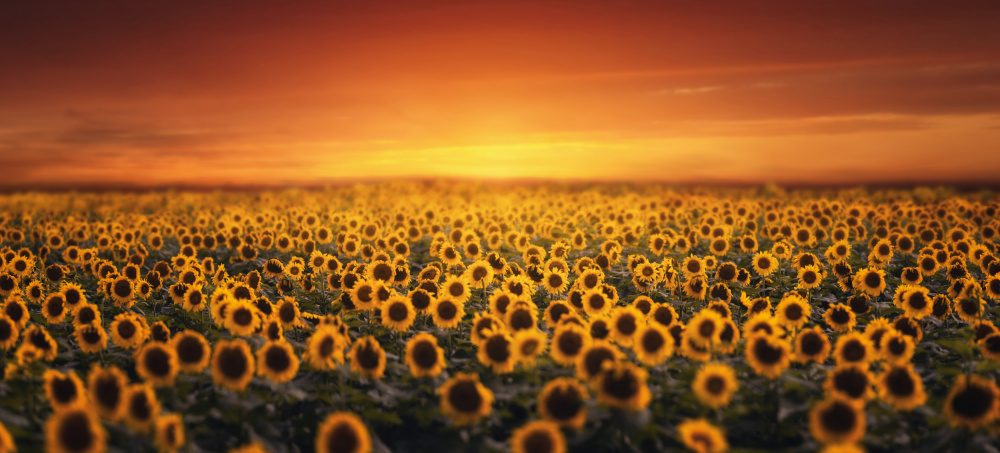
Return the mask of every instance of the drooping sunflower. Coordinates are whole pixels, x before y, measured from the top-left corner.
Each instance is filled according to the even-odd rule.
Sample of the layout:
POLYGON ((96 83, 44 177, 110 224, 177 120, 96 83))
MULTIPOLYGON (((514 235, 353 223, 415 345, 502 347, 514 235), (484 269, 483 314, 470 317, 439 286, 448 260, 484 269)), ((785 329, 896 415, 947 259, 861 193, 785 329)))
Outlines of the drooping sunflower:
POLYGON ((464 426, 473 425, 490 414, 494 400, 493 392, 481 384, 478 374, 469 374, 458 372, 436 390, 440 397, 440 405, 443 413, 450 418, 456 426, 464 426))
POLYGON ((762 333, 754 333, 747 339, 745 350, 746 360, 756 373, 773 380, 779 376, 788 368, 791 358, 791 348, 787 341, 762 333))
POLYGON ((952 426, 961 426, 972 430, 976 430, 989 424, 1000 416, 1000 390, 994 380, 977 375, 960 375, 955 381, 944 403, 943 414, 952 426))
POLYGON ((581 327, 574 324, 567 324, 557 327, 552 337, 550 353, 551 357, 558 363, 563 366, 571 366, 575 364, 576 359, 591 341, 588 331, 581 327))
POLYGON ((537 397, 537 409, 542 418, 558 424, 563 427, 573 429, 579 429, 583 427, 587 417, 587 409, 586 402, 588 398, 588 392, 582 384, 572 378, 560 377, 547 382, 537 397))
POLYGON ((853 330, 856 323, 856 316, 854 311, 848 306, 842 303, 838 303, 829 307, 824 314, 824 319, 834 332, 845 332, 853 330))
POLYGON ((653 366, 661 364, 674 353, 674 341, 667 328, 655 323, 645 323, 639 327, 634 337, 633 349, 639 361, 648 366, 653 366))
POLYGON ((809 426, 812 437, 821 444, 830 444, 851 443, 859 441, 864 435, 866 430, 866 424, 865 415, 860 402, 836 397, 829 397, 824 400, 813 405, 809 413, 809 426))
POLYGON ((411 373, 415 377, 420 378, 433 377, 438 375, 445 369, 446 365, 443 350, 438 346, 436 337, 430 334, 421 332, 417 334, 406 343, 405 362, 409 368, 411 373))
POLYGON ((698 399, 703 404, 713 409, 728 406, 739 385, 735 372, 730 366, 720 362, 704 363, 696 373, 692 383, 692 390, 698 399))
POLYGON ((775 309, 775 315, 776 319, 781 326, 788 330, 797 330, 802 328, 808 320, 811 314, 812 309, 808 301, 797 293, 793 292, 788 294, 780 301, 775 309))
POLYGON ((172 387, 179 369, 178 357, 175 349, 161 342, 149 342, 140 349, 136 359, 136 371, 143 380, 154 387, 172 387))
POLYGON ((879 397, 898 411, 909 411, 925 403, 927 397, 924 391, 923 384, 920 376, 914 372, 912 364, 897 363, 889 366, 878 376, 876 383, 879 397))
POLYGON ((45 439, 46 451, 53 453, 95 453, 107 451, 107 434, 96 415, 83 406, 75 406, 66 410, 53 413, 45 423, 45 439))
POLYGON ((727 451, 729 446, 723 431, 719 428, 711 424, 706 419, 687 419, 677 426, 678 437, 687 448, 698 453, 721 453, 727 451))
POLYGON ((52 369, 47 369, 42 376, 45 394, 53 409, 58 412, 79 404, 86 404, 87 394, 82 382, 73 370, 67 373, 63 373, 52 369))
POLYGON ((602 366, 602 370, 593 379, 592 386, 597 395, 597 401, 609 407, 629 411, 638 411, 647 407, 651 399, 651 395, 646 382, 648 374, 645 370, 628 362, 620 361, 613 361, 602 366))
POLYGON ((445 297, 436 299, 432 302, 430 309, 433 321, 436 326, 443 329, 452 329, 458 326, 465 314, 465 309, 464 304, 452 298, 445 297))
POLYGON ((511 448, 512 453, 566 453, 566 440, 557 423, 542 420, 529 422, 523 426, 514 430, 511 437, 508 442, 511 448))
POLYGON ((372 380, 379 379, 384 375, 386 364, 386 357, 385 352, 378 341, 374 336, 368 335, 358 340, 352 347, 350 353, 351 365, 351 369, 366 378, 372 380))
POLYGON ((233 340, 219 340, 215 343, 211 359, 212 378, 215 384, 234 391, 243 391, 252 379, 255 367, 254 357, 248 344, 241 339, 233 340))
POLYGON ((130 384, 124 391, 122 395, 124 408, 123 415, 124 423, 135 432, 142 433, 148 433, 153 427, 156 420, 160 413, 160 404, 152 387, 147 384, 130 384))

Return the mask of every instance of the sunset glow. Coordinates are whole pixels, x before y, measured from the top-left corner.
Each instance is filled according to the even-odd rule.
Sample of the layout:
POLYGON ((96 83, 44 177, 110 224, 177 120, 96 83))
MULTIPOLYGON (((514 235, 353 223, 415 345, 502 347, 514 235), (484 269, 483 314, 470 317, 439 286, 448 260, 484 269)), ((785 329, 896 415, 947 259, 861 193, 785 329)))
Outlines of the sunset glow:
POLYGON ((398 177, 498 179, 633 180, 677 182, 863 183, 868 182, 996 182, 1000 169, 1000 9, 988 2, 842 2, 823 4, 796 2, 443 2, 289 3, 278 7, 260 2, 214 2, 183 8, 173 2, 18 2, 0 7, 0 163, 5 187, 100 185, 287 185, 398 177))

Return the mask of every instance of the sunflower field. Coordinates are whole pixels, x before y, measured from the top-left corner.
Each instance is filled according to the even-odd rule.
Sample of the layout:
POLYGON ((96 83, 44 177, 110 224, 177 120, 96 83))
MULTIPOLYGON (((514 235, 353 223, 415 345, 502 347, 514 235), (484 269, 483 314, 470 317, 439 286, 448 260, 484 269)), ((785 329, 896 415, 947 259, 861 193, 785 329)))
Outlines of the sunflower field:
POLYGON ((320 189, 249 192, 27 193, 0 195, 0 452, 364 452, 487 451, 524 453, 650 451, 997 451, 1000 444, 1000 305, 1000 201, 993 192, 959 192, 945 188, 816 190, 672 188, 660 185, 485 184, 458 182, 390 182, 320 189))

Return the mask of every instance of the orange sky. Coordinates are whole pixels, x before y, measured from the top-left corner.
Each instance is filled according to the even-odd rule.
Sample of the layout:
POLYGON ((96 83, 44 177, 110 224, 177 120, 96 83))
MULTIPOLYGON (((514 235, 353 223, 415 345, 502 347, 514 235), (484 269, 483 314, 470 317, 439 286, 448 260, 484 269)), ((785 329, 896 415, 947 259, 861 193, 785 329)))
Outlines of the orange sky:
POLYGON ((0 8, 0 186, 152 185, 299 184, 380 177, 540 178, 626 180, 841 183, 906 181, 1000 183, 1000 14, 996 1, 674 1, 454 1, 276 2, 223 0, 207 2, 54 0, 42 2, 5 2, 0 8))

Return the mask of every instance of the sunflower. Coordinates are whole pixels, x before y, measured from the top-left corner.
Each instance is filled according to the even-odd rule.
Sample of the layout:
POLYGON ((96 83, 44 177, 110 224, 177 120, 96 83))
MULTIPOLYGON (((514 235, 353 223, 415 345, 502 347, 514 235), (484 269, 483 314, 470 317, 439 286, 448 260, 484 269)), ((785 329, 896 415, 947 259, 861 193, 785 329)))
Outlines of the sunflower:
MULTIPOLYGON (((537 324, 538 310, 536 305, 529 300, 523 300, 519 299, 512 303, 505 316, 505 322, 510 330, 514 332, 533 329, 537 328, 537 324)), ((558 325, 554 327, 558 329, 558 325)))
POLYGON ((838 339, 835 345, 833 354, 837 364, 865 364, 871 362, 875 357, 875 352, 873 349, 872 343, 867 336, 857 332, 851 332, 841 335, 838 339))
POLYGON ((134 302, 135 290, 132 282, 126 276, 120 276, 110 282, 110 286, 111 290, 109 294, 115 303, 116 306, 130 308, 134 302))
POLYGON ((58 344, 48 331, 37 325, 32 325, 26 329, 23 335, 23 339, 22 347, 28 345, 36 350, 40 353, 43 360, 50 361, 54 360, 58 353, 58 344))
POLYGON ((494 400, 493 392, 481 384, 478 374, 469 374, 458 372, 436 390, 440 397, 440 405, 443 413, 450 418, 456 426, 476 425, 482 418, 489 416, 494 400))
POLYGON ((973 323, 983 316, 986 309, 986 301, 980 298, 963 298, 961 299, 956 299, 954 303, 954 310, 962 320, 969 323, 973 323))
POLYGON ((49 369, 44 372, 42 377, 45 394, 51 405, 56 412, 72 407, 79 404, 86 404, 87 394, 81 381, 73 370, 65 374, 55 370, 49 369))
POLYGON ((434 377, 440 374, 445 369, 446 365, 443 350, 438 346, 436 337, 427 333, 419 333, 412 338, 406 343, 405 362, 413 376, 419 378, 434 377))
POLYGON ((535 366, 537 358, 542 355, 546 351, 548 344, 548 337, 543 333, 534 329, 523 329, 514 333, 513 338, 512 352, 517 363, 527 368, 531 368, 535 366))
POLYGON ((781 326, 789 330, 797 330, 803 327, 809 319, 812 310, 807 300, 797 293, 792 292, 786 295, 779 303, 775 309, 775 315, 776 319, 781 326))
POLYGON ((577 279, 576 278, 575 284, 580 289, 586 291, 592 290, 600 287, 604 280, 605 276, 602 270, 590 268, 582 271, 577 279))
POLYGON ((262 326, 262 319, 255 304, 246 300, 236 300, 229 303, 224 323, 224 325, 233 337, 242 336, 251 336, 262 326))
POLYGON ((593 378, 592 385, 597 394, 597 401, 607 406, 621 410, 638 411, 646 408, 651 400, 651 395, 646 382, 648 374, 645 370, 627 362, 621 361, 613 361, 602 365, 602 370, 593 378))
POLYGON ((611 311, 612 305, 608 300, 606 295, 598 288, 593 290, 587 291, 581 296, 584 312, 590 316, 601 316, 611 311))
POLYGON ((407 330, 413 323, 416 316, 416 312, 410 303, 410 299, 402 296, 393 296, 381 306, 381 316, 382 324, 387 327, 400 332, 407 330))
POLYGON ((376 289, 375 285, 371 282, 363 280, 358 282, 350 290, 351 299, 355 306, 359 310, 371 310, 377 307, 377 301, 375 293, 376 289))
POLYGON ((994 379, 975 375, 962 375, 957 378, 950 391, 944 403, 943 414, 952 426, 962 426, 972 430, 976 430, 991 423, 1000 415, 1000 391, 994 379))
POLYGON ((588 397, 588 393, 586 388, 576 380, 564 377, 560 377, 547 382, 538 396, 536 406, 540 416, 544 419, 555 423, 563 427, 571 429, 581 429, 586 421, 588 411, 586 403, 588 397))
POLYGON ((211 360, 212 377, 215 384, 234 391, 243 391, 252 379, 255 367, 254 357, 248 344, 241 339, 233 340, 219 340, 215 343, 211 360))
POLYGON ((20 334, 20 332, 16 324, 6 316, 0 314, 0 354, 6 354, 6 350, 10 349, 16 344, 20 334))
POLYGON ((984 339, 979 342, 980 350, 984 358, 991 360, 1000 362, 1000 332, 996 332, 986 336, 984 339))
POLYGON ((919 285, 923 280, 923 276, 918 268, 914 267, 907 267, 902 270, 900 278, 903 284, 912 285, 919 285))
POLYGON ((698 275, 702 275, 706 272, 706 268, 704 261, 693 255, 692 255, 682 260, 681 269, 686 279, 689 279, 698 275))
POLYGON ((303 357, 314 369, 321 370, 332 370, 339 364, 344 363, 344 356, 343 352, 346 348, 348 342, 335 326, 321 326, 307 339, 305 350, 303 357))
POLYGON ((576 315, 576 311, 567 301, 552 301, 544 311, 544 319, 547 326, 555 326, 559 325, 561 320, 565 317, 576 315))
POLYGON ((822 282, 825 277, 825 272, 821 271, 818 266, 814 265, 801 267, 798 271, 798 282, 797 289, 812 289, 818 287, 822 282))
POLYGON ((653 321, 667 328, 680 321, 675 310, 671 305, 663 303, 656 303, 651 308, 647 317, 648 321, 653 321))
POLYGON ((677 427, 678 436, 681 442, 689 449, 698 453, 721 453, 727 451, 729 447, 723 431, 719 428, 711 424, 704 419, 687 419, 681 423, 677 427))
POLYGON ((721 334, 723 317, 716 311, 711 309, 702 309, 691 318, 688 321, 687 325, 690 338, 701 346, 710 347, 720 341, 718 336, 721 334))
POLYGON ((674 341, 667 328, 655 323, 648 323, 640 326, 636 333, 633 348, 639 361, 648 366, 653 366, 661 364, 674 353, 674 341))
POLYGON ((96 415, 83 406, 76 406, 66 410, 53 413, 45 423, 45 440, 46 451, 53 453, 95 453, 107 451, 107 434, 96 415))
POLYGON ((177 367, 179 371, 188 374, 199 374, 209 365, 211 353, 210 346, 204 337, 198 332, 191 330, 186 330, 173 336, 170 341, 170 347, 173 349, 176 356, 177 367))
POLYGON ((841 364, 832 369, 827 372, 827 378, 824 384, 824 389, 828 395, 855 400, 867 400, 874 396, 872 389, 872 384, 873 378, 869 372, 866 365, 854 364, 841 364))
POLYGON ((46 298, 42 304, 41 311, 48 324, 58 324, 63 322, 68 311, 64 297, 61 293, 53 293, 46 298))
POLYGON ((616 307, 612 312, 610 325, 611 329, 611 339, 617 343, 625 347, 629 347, 633 344, 634 338, 639 328, 640 323, 644 318, 643 314, 638 310, 630 306, 616 307))
POLYGON ((350 353, 351 365, 351 369, 366 378, 371 380, 380 379, 384 374, 386 366, 386 357, 385 352, 377 340, 374 336, 368 335, 358 340, 352 347, 350 353))
POLYGON ((854 277, 853 282, 855 288, 862 291, 872 297, 876 297, 882 294, 886 287, 885 272, 880 269, 869 267, 858 270, 854 277))
POLYGON ((177 355, 176 350, 165 344, 160 342, 150 342, 140 349, 136 358, 136 370, 139 376, 146 382, 154 387, 172 387, 179 369, 179 361, 177 355))
POLYGON ((470 284, 470 287, 480 289, 489 286, 493 281, 495 273, 494 269, 489 262, 481 260, 475 262, 467 268, 463 275, 470 284))
POLYGON ((552 422, 541 420, 543 421, 532 421, 519 428, 514 430, 509 441, 512 453, 565 453, 567 448, 565 438, 558 425, 552 422))
POLYGON ((154 437, 154 442, 160 451, 169 452, 176 452, 186 444, 185 430, 182 418, 179 414, 170 414, 158 417, 155 424, 154 437))
POLYGON ((915 351, 915 346, 912 338, 892 328, 884 334, 880 339, 879 356, 891 364, 897 364, 909 362, 915 351))
POLYGON ((754 333, 747 339, 745 350, 746 360, 756 373, 764 376, 770 379, 774 379, 781 375, 790 364, 791 354, 791 347, 786 341, 763 333, 754 333))
POLYGON ((515 355, 512 350, 513 340, 510 334, 504 329, 499 329, 495 331, 487 331, 482 341, 478 346, 477 359, 484 365, 490 367, 493 372, 499 374, 504 374, 513 371, 516 361, 515 355))
POLYGON ((713 409, 728 406, 733 395, 739 387, 735 372, 730 366, 723 363, 714 362, 704 364, 698 369, 692 382, 692 390, 698 399, 703 404, 713 409))
POLYGON ((6 428, 1 422, 0 424, 0 453, 13 453, 17 451, 14 441, 12 436, 6 428))
POLYGON ((684 294, 691 298, 698 300, 704 300, 707 294, 708 288, 706 278, 702 275, 695 275, 684 283, 684 294))
POLYGON ((283 340, 271 340, 264 343, 256 352, 257 375, 278 383, 286 382, 294 378, 298 370, 300 362, 291 345, 283 340))
POLYGON ((856 324, 856 317, 855 313, 849 306, 842 303, 837 303, 828 308, 824 315, 824 319, 834 332, 847 332, 853 330, 856 324))
POLYGON ((920 323, 912 318, 905 315, 900 315, 892 322, 892 327, 901 333, 910 336, 915 344, 920 343, 923 333, 920 323))
POLYGON ((933 310, 933 303, 932 299, 929 295, 929 289, 922 287, 912 286, 901 295, 902 303, 902 307, 907 315, 917 320, 921 319, 932 314, 933 310))
POLYGON ((921 377, 914 372, 912 364, 897 363, 889 366, 878 376, 876 384, 879 397, 898 411, 908 411, 924 404, 927 397, 924 391, 921 377))
POLYGON ((44 295, 44 288, 41 282, 37 280, 32 280, 24 289, 24 293, 30 302, 34 304, 40 304, 44 295))
POLYGON ((351 412, 336 412, 328 415, 318 428, 315 440, 316 453, 340 452, 353 453, 369 453, 372 449, 371 437, 361 418, 351 412))
POLYGON ((866 425, 865 415, 860 402, 834 397, 829 397, 824 400, 813 405, 809 413, 809 426, 812 437, 821 444, 828 444, 851 443, 859 441, 865 435, 866 425))
POLYGON ((578 356, 584 351, 591 341, 588 331, 581 327, 574 324, 567 324, 556 328, 552 338, 550 353, 551 357, 559 364, 563 366, 570 366, 574 365, 578 356))
POLYGON ((793 358, 797 362, 805 364, 812 361, 818 364, 823 364, 830 353, 831 347, 828 337, 819 326, 814 326, 803 330, 795 337, 794 344, 794 348, 795 352, 793 358))
POLYGON ((441 286, 441 295, 449 298, 458 303, 464 304, 469 298, 471 294, 468 281, 461 276, 449 275, 441 286))
POLYGON ((125 424, 134 431, 141 433, 146 433, 153 427, 160 412, 160 404, 152 387, 147 384, 132 384, 125 388, 122 395, 124 410, 123 415, 125 424))
POLYGON ((444 329, 452 329, 457 327, 465 315, 464 303, 462 303, 450 298, 438 298, 433 301, 430 308, 434 324, 438 327, 444 329))
POLYGON ((759 276, 764 277, 768 276, 776 271, 778 267, 778 262, 774 255, 767 251, 763 251, 755 254, 753 258, 752 265, 754 270, 759 276))
POLYGON ((374 261, 367 266, 366 271, 366 278, 370 281, 380 281, 386 283, 393 282, 395 275, 395 269, 393 265, 387 261, 374 261))

